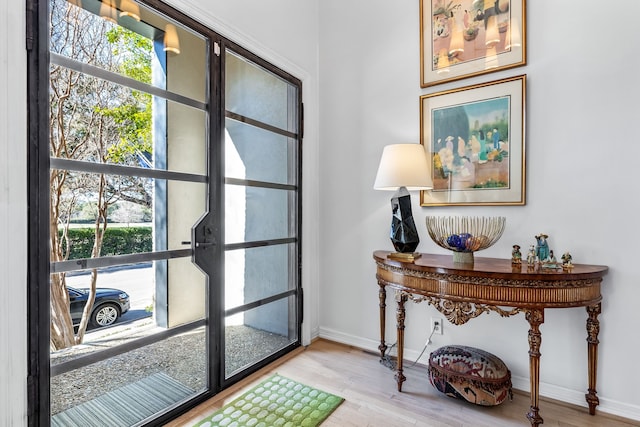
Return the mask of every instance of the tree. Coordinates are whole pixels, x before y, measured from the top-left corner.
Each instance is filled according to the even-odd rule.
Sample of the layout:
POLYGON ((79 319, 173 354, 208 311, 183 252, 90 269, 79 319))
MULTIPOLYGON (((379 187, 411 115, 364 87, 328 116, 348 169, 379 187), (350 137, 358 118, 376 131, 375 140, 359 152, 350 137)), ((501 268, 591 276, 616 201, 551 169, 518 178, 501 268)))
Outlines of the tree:
MULTIPOLYGON (((137 153, 151 153, 151 96, 53 63, 50 68, 50 155, 54 157, 103 163, 137 165, 137 153)), ((50 27, 50 50, 71 59, 149 82, 151 74, 151 41, 139 35, 109 23, 96 16, 63 0, 53 0, 51 4, 50 27)), ((69 225, 74 212, 91 198, 96 210, 92 257, 99 257, 108 220, 109 207, 122 199, 149 207, 151 203, 151 183, 138 178, 51 169, 50 176, 50 260, 54 262, 68 259, 70 248, 68 236, 69 225)), ((51 349, 59 349, 82 343, 93 306, 99 272, 94 269, 91 273, 89 297, 76 333, 70 317, 70 304, 64 273, 52 274, 50 282, 51 318, 51 349)))

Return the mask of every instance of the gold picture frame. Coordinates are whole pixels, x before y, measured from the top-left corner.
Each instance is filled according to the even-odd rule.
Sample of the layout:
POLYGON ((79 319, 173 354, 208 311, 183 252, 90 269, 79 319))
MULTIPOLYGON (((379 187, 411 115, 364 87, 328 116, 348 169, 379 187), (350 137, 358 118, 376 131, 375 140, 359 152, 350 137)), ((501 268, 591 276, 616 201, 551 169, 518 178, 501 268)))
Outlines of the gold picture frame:
POLYGON ((421 87, 428 87, 469 77, 525 65, 526 61, 526 0, 420 0, 420 44, 421 66, 421 87))
POLYGON ((513 77, 464 87, 426 95, 420 97, 420 120, 421 126, 420 143, 424 145, 430 159, 433 189, 420 191, 421 206, 482 205, 524 205, 526 184, 525 141, 525 114, 526 74, 513 77))

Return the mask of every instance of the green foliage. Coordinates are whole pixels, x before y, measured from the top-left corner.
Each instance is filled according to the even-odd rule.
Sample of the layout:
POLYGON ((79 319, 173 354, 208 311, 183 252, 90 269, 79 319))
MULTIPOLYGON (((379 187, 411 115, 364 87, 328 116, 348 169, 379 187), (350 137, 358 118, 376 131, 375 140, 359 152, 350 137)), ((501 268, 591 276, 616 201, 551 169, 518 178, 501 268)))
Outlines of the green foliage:
POLYGON ((491 179, 488 180, 488 181, 477 184, 471 187, 472 188, 504 188, 508 186, 508 183, 503 181, 499 181, 491 179))
POLYGON ((444 1, 436 1, 434 4, 433 15, 436 16, 440 14, 444 14, 448 17, 452 16, 452 12, 461 7, 461 4, 456 4, 452 1, 450 1, 445 5, 444 1))
POLYGON ((507 151, 503 150, 494 150, 488 153, 488 159, 494 161, 501 162, 506 158, 507 158, 509 153, 507 151))
POLYGON ((151 84, 151 54, 153 45, 151 40, 141 35, 122 27, 118 26, 107 31, 106 36, 108 41, 112 47, 112 51, 114 55, 123 57, 120 67, 120 72, 127 76, 148 84, 151 84))
MULTIPOLYGON (((148 252, 152 251, 152 227, 113 227, 106 229, 103 241, 101 253, 102 256, 119 255, 148 252)), ((70 244, 70 250, 69 259, 90 258, 95 236, 93 227, 86 228, 72 228, 68 230, 68 237, 70 244)))
POLYGON ((118 131, 120 139, 118 143, 109 147, 108 152, 108 158, 112 161, 118 163, 125 163, 127 159, 139 152, 152 152, 151 131, 151 95, 133 92, 132 96, 142 98, 148 98, 148 100, 140 99, 138 104, 123 104, 117 107, 101 109, 98 112, 106 116, 111 117, 118 126, 118 131))
MULTIPOLYGON (((122 102, 119 106, 100 109, 96 112, 113 119, 117 126, 120 139, 118 143, 108 147, 108 158, 112 161, 118 163, 127 163, 127 159, 132 159, 139 153, 152 153, 152 135, 151 131, 152 119, 152 98, 150 94, 132 90, 129 102, 122 102)), ((151 84, 151 63, 152 41, 136 33, 121 27, 114 27, 105 34, 112 47, 112 51, 115 56, 121 57, 119 63, 119 72, 126 76, 147 84, 151 84)))
POLYGON ((487 123, 482 125, 481 129, 487 136, 491 131, 492 133, 494 128, 498 130, 500 134, 500 139, 504 141, 509 141, 509 130, 508 121, 503 118, 498 118, 492 123, 487 123))

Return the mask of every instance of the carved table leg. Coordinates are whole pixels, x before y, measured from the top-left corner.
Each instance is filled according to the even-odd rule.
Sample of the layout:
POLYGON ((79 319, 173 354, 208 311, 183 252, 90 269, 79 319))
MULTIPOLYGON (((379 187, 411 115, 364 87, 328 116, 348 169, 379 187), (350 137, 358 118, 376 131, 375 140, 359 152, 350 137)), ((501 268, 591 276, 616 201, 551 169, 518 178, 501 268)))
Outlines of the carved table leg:
POLYGON ((543 419, 539 414, 539 381, 541 334, 539 327, 544 321, 544 310, 535 310, 531 309, 526 311, 526 318, 530 325, 528 336, 529 345, 530 367, 530 383, 531 405, 530 410, 527 416, 532 426, 536 427, 543 423, 543 419))
POLYGON ((380 327, 380 344, 378 348, 380 352, 381 356, 381 361, 385 360, 384 359, 387 348, 388 348, 385 342, 386 316, 386 291, 384 283, 379 282, 379 305, 380 327))
POLYGON ((588 315, 587 324, 588 360, 588 392, 585 396, 589 407, 589 412, 591 415, 595 415, 595 408, 600 403, 596 393, 597 367, 597 355, 599 327, 599 323, 598 316, 601 312, 601 303, 586 308, 588 315))
POLYGON ((395 376, 397 383, 397 388, 400 393, 402 384, 406 379, 403 373, 403 361, 404 339, 405 317, 405 304, 408 298, 404 292, 396 291, 397 311, 396 310, 397 330, 397 370, 395 376))

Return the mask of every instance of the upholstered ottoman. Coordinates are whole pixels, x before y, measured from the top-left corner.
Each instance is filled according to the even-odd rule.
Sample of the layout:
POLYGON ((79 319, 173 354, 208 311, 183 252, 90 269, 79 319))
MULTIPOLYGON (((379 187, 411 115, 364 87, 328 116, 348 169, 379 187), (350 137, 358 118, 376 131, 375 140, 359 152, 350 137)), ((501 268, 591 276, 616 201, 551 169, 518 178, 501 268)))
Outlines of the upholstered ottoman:
POLYGON ((456 345, 441 347, 430 354, 428 371, 430 382, 437 390, 451 397, 462 399, 475 404, 486 406, 493 406, 502 403, 507 397, 512 398, 512 391, 511 374, 504 362, 495 355, 476 348, 456 345))

